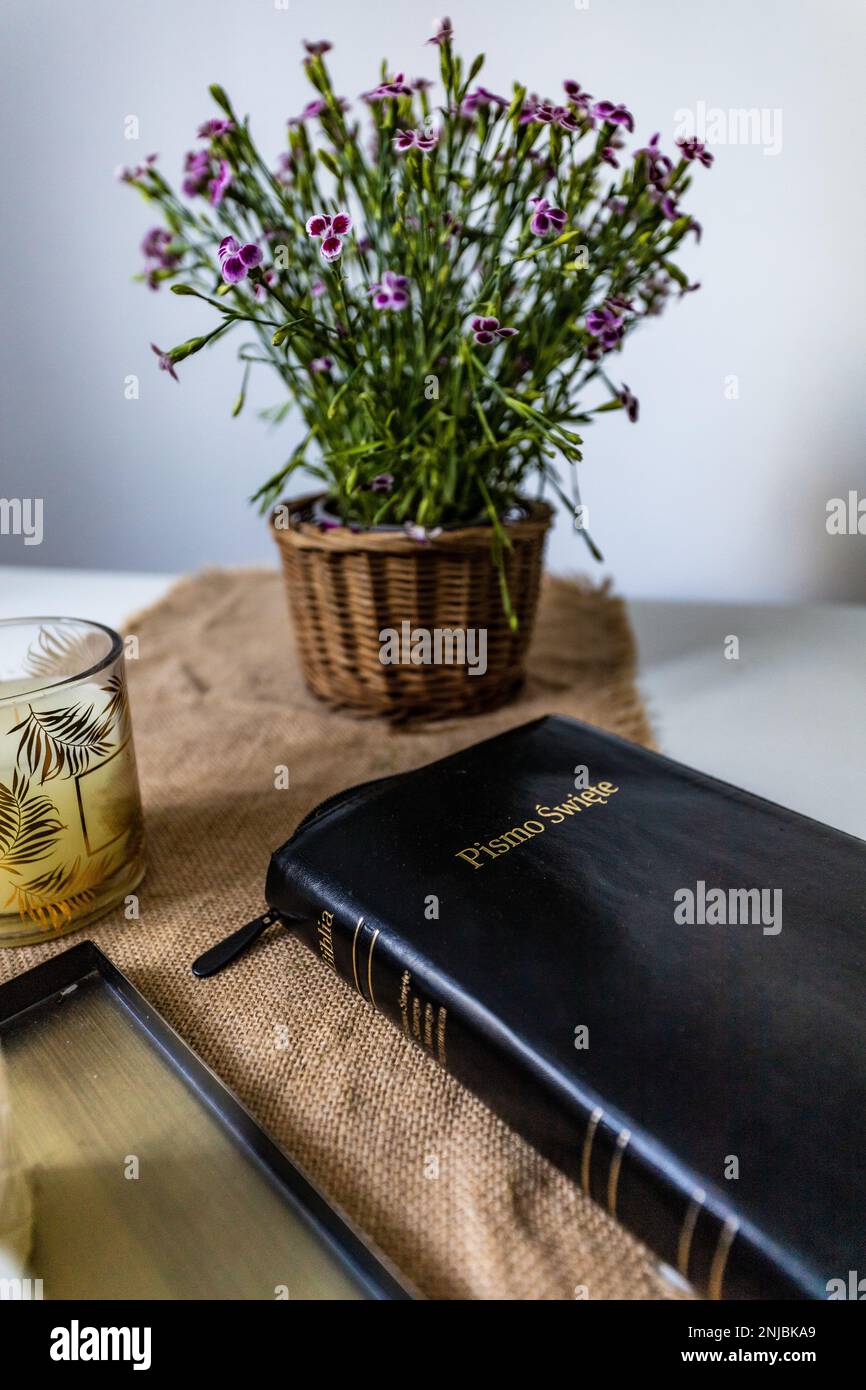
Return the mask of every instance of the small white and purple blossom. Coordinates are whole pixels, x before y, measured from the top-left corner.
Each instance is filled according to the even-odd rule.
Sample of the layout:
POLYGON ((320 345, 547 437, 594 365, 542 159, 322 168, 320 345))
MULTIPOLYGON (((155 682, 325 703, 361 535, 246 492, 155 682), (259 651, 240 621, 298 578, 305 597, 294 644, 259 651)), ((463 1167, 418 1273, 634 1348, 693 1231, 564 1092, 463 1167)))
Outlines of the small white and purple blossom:
POLYGON ((714 161, 714 155, 706 148, 705 144, 695 137, 677 139, 676 144, 680 149, 685 160, 690 162, 696 160, 706 167, 710 167, 714 161))
POLYGON ((426 153, 435 148, 439 141, 439 130, 423 129, 419 131, 398 129, 395 134, 393 144, 398 153, 405 153, 414 148, 426 153))
POLYGON ((586 113, 592 100, 592 94, 583 90, 578 82, 567 78, 563 83, 563 87, 569 99, 572 103, 580 108, 582 112, 586 113))
POLYGON ((146 234, 140 247, 145 258, 144 279, 151 290, 159 290, 161 277, 158 273, 163 270, 170 270, 177 266, 181 258, 181 254, 169 250, 173 240, 172 233, 161 227, 153 227, 146 234))
MULTIPOLYGON (((574 113, 564 106, 554 104, 548 101, 536 102, 534 111, 530 112, 527 120, 545 124, 554 124, 569 131, 577 131, 580 127, 574 113)), ((519 123, 524 124, 526 123, 522 114, 519 123)))
POLYGON ((155 259, 161 263, 165 262, 167 250, 172 241, 172 234, 167 229, 160 227, 153 227, 146 234, 141 244, 141 252, 147 260, 155 259))
POLYGON ((158 356, 158 365, 160 370, 168 372, 175 381, 180 381, 174 369, 174 363, 170 352, 166 352, 153 343, 150 344, 152 351, 158 356))
POLYGON ((385 494, 390 493, 394 485, 394 476, 389 473, 381 473, 373 477, 370 481, 368 485, 370 491, 379 494, 385 494))
POLYGON ((681 215, 672 194, 664 192, 663 187, 657 185, 648 189, 648 196, 650 200, 658 205, 665 218, 673 222, 681 215))
POLYGON ((117 166, 114 172, 117 181, 128 183, 141 178, 150 171, 159 156, 155 152, 146 156, 142 163, 132 167, 124 166, 117 166))
POLYGON ((216 176, 209 182, 210 201, 213 206, 219 205, 232 181, 232 175, 230 167, 227 161, 221 159, 216 176))
POLYGON ((226 283, 235 284, 243 280, 251 269, 259 265, 263 258, 263 253, 256 244, 248 243, 241 246, 233 236, 228 236, 221 241, 218 250, 218 255, 223 279, 226 283))
POLYGON ((193 197, 204 192, 211 175, 211 167, 210 156, 207 150, 187 151, 184 162, 185 175, 182 182, 182 190, 186 196, 193 197))
POLYGON ((307 220, 306 229, 308 236, 320 239, 320 256, 327 262, 332 262, 340 257, 342 250, 342 238, 351 230, 352 218, 345 212, 341 211, 332 216, 327 214, 314 214, 307 220))
POLYGON ((647 146, 635 151, 634 157, 636 161, 642 157, 647 160, 647 173, 651 182, 661 186, 666 180, 673 167, 672 161, 662 153, 659 147, 660 133, 656 131, 651 138, 647 146))
POLYGON ((512 327, 501 326, 498 318, 490 316, 480 316, 472 319, 471 326, 475 342, 481 345, 489 345, 500 339, 516 336, 518 330, 512 327))
POLYGON ((553 231, 559 231, 564 227, 568 219, 566 212, 562 209, 551 205, 545 197, 537 196, 529 199, 535 210, 531 220, 530 229, 535 236, 547 236, 553 231))
POLYGON ((505 98, 494 93, 482 86, 478 86, 475 90, 466 94, 461 104, 460 110, 462 115, 470 116, 480 109, 495 105, 502 109, 507 109, 509 103, 505 98))
POLYGON ((374 88, 362 94, 362 98, 368 102, 373 102, 388 99, 394 99, 412 94, 412 87, 405 81, 405 73, 399 71, 392 78, 384 80, 374 88))
POLYGON ((602 349, 606 351, 611 350, 618 345, 622 337, 624 318, 615 311, 615 307, 609 301, 598 308, 591 311, 586 318, 586 329, 593 337, 597 338, 602 349))
POLYGON ((333 370, 334 362, 332 358, 328 356, 323 356, 312 360, 309 364, 308 370, 312 375, 324 374, 328 374, 333 370))
POLYGON ((436 538, 442 534, 442 527, 427 528, 419 524, 406 521, 403 528, 407 535, 420 544, 427 544, 431 540, 436 538))
POLYGON ((624 104, 607 101, 600 101, 592 109, 592 115, 596 118, 612 125, 624 125, 631 133, 634 129, 634 119, 632 114, 624 104))
POLYGON ((200 125, 197 131, 197 137, 201 139, 210 139, 224 135, 234 130, 234 123, 228 118, 211 118, 200 125))
POLYGON ((369 289, 374 307, 380 310, 400 311, 406 308, 409 302, 408 283, 407 277, 388 270, 383 273, 382 282, 371 285, 369 289))
POLYGON ((444 42, 449 42, 453 37, 453 28, 451 20, 447 16, 434 21, 434 34, 426 43, 441 46, 444 42))
MULTIPOLYGON (((306 104, 299 115, 288 119, 287 123, 289 127, 299 126, 309 119, 313 119, 322 115, 329 109, 329 103, 324 99, 312 99, 306 104)), ((340 111, 344 112, 349 110, 349 104, 344 97, 334 98, 340 111)))

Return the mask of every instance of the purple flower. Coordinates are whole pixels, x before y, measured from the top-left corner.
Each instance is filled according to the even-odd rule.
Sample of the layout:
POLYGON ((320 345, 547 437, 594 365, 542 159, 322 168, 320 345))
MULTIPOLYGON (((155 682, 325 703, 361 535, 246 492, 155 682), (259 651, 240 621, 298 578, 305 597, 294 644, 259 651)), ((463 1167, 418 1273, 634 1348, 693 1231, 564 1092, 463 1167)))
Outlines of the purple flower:
POLYGON ((369 483, 369 490, 375 493, 387 494, 392 490, 394 483, 394 476, 389 473, 382 473, 375 476, 369 483))
POLYGON ((210 200, 213 206, 219 205, 232 180, 232 173, 226 160, 220 160, 217 175, 209 184, 210 200))
POLYGON ((230 284, 237 284, 246 277, 249 270, 260 264, 263 258, 263 253, 257 245, 251 243, 241 246, 233 236, 228 236, 220 242, 218 253, 223 280, 230 284))
POLYGON ((622 103, 613 103, 609 101, 600 101, 591 109, 594 117, 612 125, 624 125, 630 132, 634 130, 634 118, 628 109, 622 103))
MULTIPOLYGON (((314 99, 306 104, 298 117, 290 118, 287 122, 289 127, 300 125, 305 121, 323 115, 329 108, 329 103, 324 99, 314 99)), ((341 111, 346 111, 350 108, 345 98, 336 98, 336 104, 341 111)))
POLYGON ((617 397, 621 402, 626 412, 628 419, 633 423, 637 422, 639 414, 639 401, 630 391, 627 385, 624 382, 617 397))
POLYGON ((520 123, 525 124, 527 120, 534 121, 544 124, 555 124, 566 130, 575 131, 579 129, 579 125, 575 116, 567 107, 553 104, 549 100, 535 103, 534 110, 530 109, 527 117, 525 107, 520 119, 520 123))
POLYGON ((389 310, 398 311, 404 309, 409 304, 408 283, 408 278, 391 271, 385 271, 381 283, 371 285, 369 291, 373 298, 374 307, 380 310, 389 310))
POLYGON ((667 177, 673 167, 672 161, 660 151, 658 143, 661 136, 656 131, 651 138, 648 145, 636 151, 634 156, 635 160, 645 158, 647 162, 647 173, 649 180, 658 186, 662 186, 667 181, 667 177))
POLYGON ((461 107, 461 113, 466 116, 472 115, 483 107, 494 105, 507 109, 509 103, 505 98, 491 92, 483 86, 479 86, 472 92, 467 93, 463 100, 461 107))
POLYGON ((413 148, 426 152, 435 148, 439 140, 439 132, 434 130, 417 131, 397 129, 394 139, 394 145, 398 153, 404 153, 413 148))
POLYGON ((311 56, 321 56, 332 50, 333 46, 331 42, 324 40, 311 42, 304 39, 303 45, 307 53, 311 56))
POLYGON ((274 272, 270 268, 262 272, 261 279, 254 284, 254 296, 258 302, 263 302, 266 298, 268 288, 275 283, 276 277, 274 272))
POLYGON ((600 308, 590 311, 586 318, 586 327, 589 333, 598 339, 601 346, 607 352, 618 345, 621 339, 624 320, 621 314, 616 313, 614 307, 608 302, 600 308))
POLYGON ((608 145, 603 148, 601 152, 601 159, 613 167, 620 168, 619 162, 616 157, 616 154, 612 146, 608 145))
POLYGON ((531 204, 536 208, 530 223, 531 232, 537 236, 546 236, 552 231, 561 229, 567 222, 567 215, 564 210, 550 205, 547 199, 539 196, 530 199, 531 204))
POLYGON ((310 293, 312 298, 317 298, 326 292, 326 286, 324 282, 318 279, 316 279, 312 284, 310 288, 310 293))
POLYGON ((407 535, 421 544, 425 544, 439 536, 442 531, 442 527, 436 527, 428 530, 427 528, 412 522, 406 521, 403 528, 407 535))
POLYGON ((427 42, 428 44, 441 45, 445 42, 450 41, 453 36, 453 28, 450 18, 444 17, 434 21, 435 31, 433 35, 427 42))
POLYGON ((563 84, 564 89, 570 101, 585 112, 588 108, 592 98, 591 94, 586 91, 582 90, 580 84, 574 80, 566 79, 563 84))
POLYGON ((342 251, 342 239, 352 227, 352 218, 346 212, 339 212, 333 216, 325 214, 315 214, 307 220, 306 229, 308 236, 320 239, 320 254, 325 261, 331 262, 337 259, 342 251))
POLYGON ((404 72, 398 72, 391 79, 387 79, 371 90, 362 94, 363 98, 369 102, 392 98, 398 98, 402 96, 412 94, 412 87, 406 83, 404 72))
POLYGON ((141 244, 141 250, 146 259, 154 259, 163 264, 167 249, 172 241, 172 235, 166 228, 154 227, 147 232, 141 244))
POLYGON ((131 182, 144 176, 155 163, 158 157, 155 152, 146 156, 142 163, 134 167, 118 166, 115 170, 115 177, 122 182, 131 182))
POLYGON ((522 107, 518 119, 518 125, 523 126, 535 120, 536 118, 536 112, 540 103, 537 95, 533 94, 522 107))
POLYGON ((648 191, 649 199, 657 204, 660 208, 665 218, 671 221, 675 221, 680 215, 678 208, 673 197, 668 193, 663 192, 659 187, 655 186, 648 191))
POLYGON ((290 184, 295 171, 295 159, 293 154, 289 151, 284 151, 278 156, 277 165, 274 176, 281 184, 286 185, 290 184))
POLYGON ((160 370, 167 371, 175 381, 180 381, 174 369, 174 364, 170 353, 165 352, 151 342, 152 351, 158 356, 158 365, 160 370))
POLYGON ((157 272, 163 269, 173 269, 181 259, 180 253, 169 251, 173 238, 169 230, 159 227, 155 227, 149 230, 142 242, 141 249, 145 259, 144 273, 148 286, 155 291, 159 288, 160 278, 157 272))
POLYGON ((556 124, 563 129, 574 132, 580 129, 579 123, 574 114, 565 107, 557 106, 554 110, 556 124))
POLYGON ((208 182, 211 172, 210 156, 207 150, 191 151, 186 154, 184 164, 185 176, 182 182, 182 188, 185 195, 191 197, 195 196, 203 192, 208 182))
POLYGON ((312 360, 309 364, 309 372, 314 375, 319 374, 326 374, 332 371, 334 364, 333 359, 327 356, 323 356, 312 360))
POLYGON ((706 149, 705 145, 695 137, 681 139, 677 139, 676 143, 682 152, 683 158, 688 161, 698 160, 706 167, 710 167, 714 161, 714 155, 706 149))
POLYGON ((208 139, 224 135, 234 129, 234 123, 225 118, 211 118, 200 125, 197 131, 198 138, 204 139, 208 139))
POLYGON ((482 345, 489 345, 499 339, 515 336, 518 330, 511 327, 501 327, 498 318, 487 316, 473 318, 471 324, 475 342, 482 345))

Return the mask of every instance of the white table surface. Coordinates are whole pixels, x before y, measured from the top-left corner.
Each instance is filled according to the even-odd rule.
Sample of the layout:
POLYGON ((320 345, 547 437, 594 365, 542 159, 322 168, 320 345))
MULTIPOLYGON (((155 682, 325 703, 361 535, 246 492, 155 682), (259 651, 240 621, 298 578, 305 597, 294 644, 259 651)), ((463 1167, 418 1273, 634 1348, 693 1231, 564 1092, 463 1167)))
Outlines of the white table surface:
MULTIPOLYGON (((640 682, 661 750, 674 758, 866 839, 866 606, 776 606, 641 600, 628 604, 640 651, 640 682), (725 640, 732 635, 739 639, 739 660, 725 659, 725 640)), ((6 565, 0 568, 0 617, 62 614, 95 619, 117 628, 130 613, 152 604, 169 589, 173 576, 6 565)))

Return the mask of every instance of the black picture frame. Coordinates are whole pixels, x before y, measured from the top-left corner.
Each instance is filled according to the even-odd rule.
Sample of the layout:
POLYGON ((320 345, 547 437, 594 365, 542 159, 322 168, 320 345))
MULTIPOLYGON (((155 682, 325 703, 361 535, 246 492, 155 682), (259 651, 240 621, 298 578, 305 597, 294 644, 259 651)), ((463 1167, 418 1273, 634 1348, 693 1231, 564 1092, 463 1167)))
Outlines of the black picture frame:
POLYGON ((396 1272, 384 1264, 260 1125, 220 1078, 194 1053, 155 1008, 105 954, 91 940, 84 940, 0 985, 0 1034, 21 1022, 21 1016, 62 996, 96 974, 193 1092, 235 1141, 272 1181, 288 1203, 332 1253, 367 1298, 380 1301, 411 1301, 416 1295, 405 1286, 396 1272))

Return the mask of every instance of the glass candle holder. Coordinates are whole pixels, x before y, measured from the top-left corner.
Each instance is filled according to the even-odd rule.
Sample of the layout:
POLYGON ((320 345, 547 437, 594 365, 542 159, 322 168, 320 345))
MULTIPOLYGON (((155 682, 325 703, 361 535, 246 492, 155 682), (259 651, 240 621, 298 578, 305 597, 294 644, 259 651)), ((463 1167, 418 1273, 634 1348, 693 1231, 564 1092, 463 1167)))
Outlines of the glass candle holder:
POLYGON ((145 869, 143 824, 126 686, 123 642, 117 633, 97 623, 65 618, 31 618, 0 621, 0 947, 30 944, 80 929, 118 904, 139 885, 145 869))

